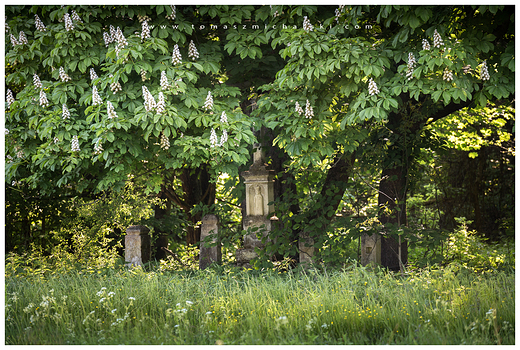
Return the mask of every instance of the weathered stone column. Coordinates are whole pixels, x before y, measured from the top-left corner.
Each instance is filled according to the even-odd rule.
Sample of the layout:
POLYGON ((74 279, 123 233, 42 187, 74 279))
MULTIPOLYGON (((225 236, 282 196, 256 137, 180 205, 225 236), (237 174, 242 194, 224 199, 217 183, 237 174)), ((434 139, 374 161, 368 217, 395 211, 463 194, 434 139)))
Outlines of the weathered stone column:
POLYGON ((376 264, 381 265, 381 237, 379 234, 375 234, 371 235, 363 234, 361 237, 361 264, 364 266, 371 264, 376 264))
POLYGON ((302 264, 310 265, 313 263, 314 247, 314 241, 307 232, 301 232, 298 243, 299 257, 299 263, 302 264))
POLYGON ((220 263, 221 261, 221 248, 220 243, 218 239, 218 225, 219 221, 217 216, 212 214, 207 214, 202 218, 201 233, 200 240, 201 244, 199 258, 199 269, 203 270, 208 267, 211 263, 215 262, 220 263), (204 241, 207 236, 212 235, 212 243, 218 242, 216 246, 206 247, 204 241))
MULTIPOLYGON (((271 222, 270 217, 274 212, 274 206, 267 204, 274 201, 274 171, 268 169, 264 162, 262 150, 259 148, 253 153, 253 163, 248 171, 243 172, 242 174, 246 188, 246 212, 242 220, 244 230, 255 227, 259 228, 264 225, 262 234, 265 238, 271 230, 271 222)), ((238 249, 236 253, 237 266, 247 266, 250 260, 258 256, 254 248, 262 248, 265 246, 259 238, 258 239, 255 232, 244 236, 244 249, 238 249)))
POLYGON ((148 234, 150 230, 145 226, 138 225, 128 227, 126 231, 125 242, 125 261, 131 265, 138 266, 144 263, 149 261, 151 256, 151 238, 148 234))

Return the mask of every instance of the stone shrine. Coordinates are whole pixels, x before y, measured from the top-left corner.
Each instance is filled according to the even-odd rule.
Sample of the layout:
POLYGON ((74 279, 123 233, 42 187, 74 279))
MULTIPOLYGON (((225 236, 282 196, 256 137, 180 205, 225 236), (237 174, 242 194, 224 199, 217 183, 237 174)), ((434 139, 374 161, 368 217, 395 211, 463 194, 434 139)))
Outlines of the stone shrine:
MULTIPOLYGON (((274 201, 274 171, 269 169, 265 163, 263 153, 260 146, 256 145, 257 149, 253 155, 253 163, 248 171, 243 172, 242 174, 246 188, 246 206, 242 221, 244 231, 255 227, 260 228, 264 224, 263 234, 265 238, 271 230, 271 222, 270 217, 274 212, 274 206, 268 204, 274 201)), ((256 235, 256 233, 253 233, 244 235, 244 248, 236 251, 237 266, 248 266, 250 260, 258 256, 254 248, 261 248, 265 246, 256 235)))

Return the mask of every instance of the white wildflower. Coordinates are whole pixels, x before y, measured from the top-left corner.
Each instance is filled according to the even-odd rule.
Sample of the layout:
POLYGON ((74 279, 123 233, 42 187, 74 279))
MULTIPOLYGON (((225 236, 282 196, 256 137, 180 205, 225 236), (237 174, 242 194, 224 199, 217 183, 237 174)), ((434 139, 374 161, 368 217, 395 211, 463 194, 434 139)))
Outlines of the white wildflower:
POLYGON ((308 16, 304 16, 303 27, 304 30, 307 31, 313 31, 313 27, 311 23, 310 24, 310 20, 306 17, 308 16))
MULTIPOLYGON (((115 109, 111 102, 109 101, 107 101, 107 109, 108 119, 118 118, 117 117, 117 113, 116 115, 115 109)), ((112 291, 111 293, 113 293, 112 291)))
POLYGON ((186 303, 188 305, 192 305, 195 304, 191 301, 187 300, 186 303))
POLYGON ((112 291, 113 292, 109 292, 108 294, 108 297, 113 297, 116 293, 112 291))
POLYGON ((379 93, 380 92, 376 84, 373 80, 374 79, 370 78, 369 85, 369 94, 371 95, 375 95, 379 93))
POLYGON ((49 106, 49 102, 46 96, 46 94, 42 88, 40 91, 40 97, 39 102, 41 106, 45 107, 49 106))
POLYGON ((32 312, 31 311, 34 306, 34 304, 30 303, 22 310, 26 313, 32 312))
POLYGON ((213 107, 213 99, 209 90, 203 108, 205 108, 207 110, 211 110, 213 107))
POLYGON ((103 303, 106 299, 107 298, 101 298, 99 301, 99 303, 103 303))
POLYGON ((212 315, 213 312, 212 311, 208 311, 207 313, 206 311, 206 315, 212 315))
POLYGON ((7 135, 9 134, 9 131, 6 127, 5 130, 4 134, 7 135))
POLYGON ((439 47, 444 46, 443 40, 442 39, 440 35, 436 29, 434 32, 434 36, 433 43, 434 47, 441 48, 439 47))
POLYGON ((72 152, 79 152, 80 150, 78 137, 75 135, 74 135, 71 141, 71 148, 72 152))
POLYGON ((177 43, 174 47, 174 49, 172 55, 172 64, 181 64, 182 62, 182 57, 179 50, 177 43))
POLYGON ((483 61, 481 69, 480 76, 482 80, 489 80, 490 78, 486 61, 483 61))
POLYGON ((422 46, 423 50, 430 50, 430 48, 431 48, 429 43, 427 39, 423 39, 422 42, 422 46))
POLYGON ((157 103, 156 108, 156 112, 159 114, 164 113, 166 109, 165 108, 165 100, 164 96, 162 92, 159 92, 158 102, 157 103))
POLYGON ((17 158, 22 158, 24 157, 24 153, 23 150, 19 150, 16 154, 17 158))
POLYGON ((448 81, 454 80, 453 79, 453 74, 451 70, 450 70, 446 67, 443 73, 443 80, 448 81))
POLYGON ((100 105, 103 103, 101 98, 99 94, 98 93, 97 88, 94 84, 93 88, 92 97, 92 103, 94 106, 99 105, 100 105))
POLYGON ((199 54, 197 50, 193 41, 194 40, 191 40, 189 46, 189 48, 188 57, 194 60, 197 58, 199 58, 199 54))
POLYGON ((12 92, 9 88, 6 93, 6 101, 8 105, 8 108, 10 108, 10 107, 15 100, 12 92))
POLYGON ((71 19, 69 14, 67 12, 64 16, 65 28, 68 31, 75 29, 71 19))
POLYGON ((58 137, 54 137, 53 140, 54 144, 60 143, 59 142, 59 138, 58 137))
POLYGON ((212 148, 216 146, 218 141, 218 139, 215 131, 212 127, 210 137, 210 145, 212 148))
POLYGON ((118 309, 115 309, 111 310, 111 312, 112 314, 116 312, 117 310, 118 309))
POLYGON ((148 38, 150 38, 150 29, 148 24, 146 20, 142 22, 142 27, 141 40, 143 41, 148 38))
POLYGON ((60 67, 59 70, 59 75, 62 82, 66 82, 71 80, 70 76, 67 74, 66 73, 63 67, 60 67))
POLYGON ((287 316, 282 316, 280 317, 276 320, 278 324, 282 324, 283 325, 288 323, 288 321, 287 316))
POLYGON ((226 111, 223 111, 220 118, 220 122, 223 124, 226 124, 227 122, 227 116, 225 112, 226 111))
POLYGON ((313 109, 310 104, 309 100, 306 101, 305 116, 306 118, 310 119, 314 116, 313 109))
POLYGON ((70 117, 70 113, 65 103, 64 105, 63 103, 62 108, 62 115, 63 119, 69 119, 70 117))

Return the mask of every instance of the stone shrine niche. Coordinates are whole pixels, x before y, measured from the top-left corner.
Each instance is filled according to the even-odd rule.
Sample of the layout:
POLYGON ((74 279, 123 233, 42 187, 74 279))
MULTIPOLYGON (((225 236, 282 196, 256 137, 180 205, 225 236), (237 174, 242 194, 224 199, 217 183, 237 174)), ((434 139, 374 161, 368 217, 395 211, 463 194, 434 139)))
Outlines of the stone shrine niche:
POLYGON ((251 187, 251 190, 254 190, 254 195, 250 196, 250 198, 252 202, 250 206, 252 210, 252 211, 251 215, 258 216, 263 216, 264 214, 264 198, 262 194, 262 190, 260 186, 256 185, 257 186, 251 187))

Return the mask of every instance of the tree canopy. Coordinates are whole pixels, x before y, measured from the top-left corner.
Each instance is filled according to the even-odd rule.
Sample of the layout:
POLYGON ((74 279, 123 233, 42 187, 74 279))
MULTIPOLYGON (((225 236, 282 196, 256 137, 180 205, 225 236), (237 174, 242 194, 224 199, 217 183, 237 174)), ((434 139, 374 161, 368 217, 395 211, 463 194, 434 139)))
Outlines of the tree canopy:
MULTIPOLYGON (((199 202, 214 203, 214 183, 219 173, 237 175, 250 159, 253 144, 260 143, 269 149, 268 159, 279 174, 279 185, 289 199, 298 189, 290 184, 303 171, 319 171, 313 203, 293 206, 286 220, 301 211, 309 222, 319 217, 326 220, 312 229, 317 240, 323 226, 331 221, 352 178, 352 167, 363 159, 372 159, 378 172, 379 220, 382 224, 406 225, 406 197, 419 150, 432 146, 432 124, 466 108, 486 108, 489 102, 509 106, 515 92, 514 6, 255 6, 85 5, 77 6, 6 6, 6 182, 20 181, 49 194, 59 187, 81 192, 123 188, 125 182, 146 178, 147 192, 158 193, 188 212, 199 202)), ((456 117, 462 124, 471 122, 463 112, 456 117)), ((396 251, 395 242, 388 245, 396 251)))

